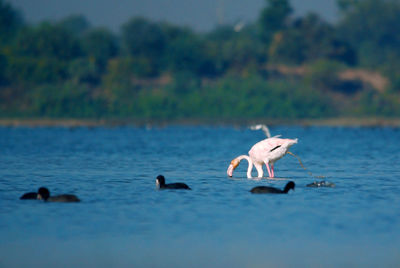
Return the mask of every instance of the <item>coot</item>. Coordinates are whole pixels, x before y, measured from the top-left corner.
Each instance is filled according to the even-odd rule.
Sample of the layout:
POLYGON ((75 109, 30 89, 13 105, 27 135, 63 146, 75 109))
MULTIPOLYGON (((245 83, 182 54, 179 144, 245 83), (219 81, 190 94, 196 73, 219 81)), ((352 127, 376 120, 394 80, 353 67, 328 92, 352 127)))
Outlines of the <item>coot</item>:
POLYGON ((165 181, 165 177, 162 175, 158 175, 156 179, 156 184, 159 189, 180 189, 191 190, 191 188, 187 185, 184 183, 174 183, 166 184, 165 181))
POLYGON ((285 190, 281 190, 273 187, 265 186, 259 186, 255 187, 250 190, 251 193, 262 194, 270 194, 268 193, 275 194, 286 194, 291 189, 295 190, 295 184, 293 181, 289 181, 286 185, 284 189, 285 190))
POLYGON ((38 191, 37 198, 37 199, 41 199, 48 202, 80 202, 80 200, 77 196, 70 194, 63 194, 54 196, 50 196, 50 194, 49 190, 45 187, 40 187, 38 191))

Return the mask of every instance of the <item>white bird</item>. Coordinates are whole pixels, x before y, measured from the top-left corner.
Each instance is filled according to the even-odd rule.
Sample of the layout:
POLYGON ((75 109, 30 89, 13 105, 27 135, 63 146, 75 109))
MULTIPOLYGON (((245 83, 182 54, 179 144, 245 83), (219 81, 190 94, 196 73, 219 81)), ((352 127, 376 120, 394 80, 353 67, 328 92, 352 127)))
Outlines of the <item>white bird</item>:
POLYGON ((269 129, 266 125, 262 124, 259 124, 255 125, 251 125, 250 128, 252 130, 257 130, 261 129, 265 134, 268 137, 266 138, 271 138, 271 135, 269 129))
MULTIPOLYGON (((271 138, 270 130, 269 129, 266 125, 262 124, 258 124, 256 125, 251 125, 250 128, 252 130, 259 130, 261 129, 267 137, 267 138, 271 138)), ((281 137, 281 135, 274 135, 276 136, 272 136, 275 137, 281 137)))
POLYGON ((233 170, 239 166, 241 160, 245 159, 248 161, 247 178, 252 178, 251 172, 252 174, 253 164, 256 169, 259 178, 263 177, 264 172, 263 171, 262 165, 265 164, 268 171, 269 177, 274 178, 274 163, 278 160, 282 158, 288 151, 291 146, 297 143, 298 139, 283 139, 275 137, 271 137, 263 140, 255 144, 250 150, 248 155, 241 155, 232 160, 227 170, 228 176, 233 177, 233 170))

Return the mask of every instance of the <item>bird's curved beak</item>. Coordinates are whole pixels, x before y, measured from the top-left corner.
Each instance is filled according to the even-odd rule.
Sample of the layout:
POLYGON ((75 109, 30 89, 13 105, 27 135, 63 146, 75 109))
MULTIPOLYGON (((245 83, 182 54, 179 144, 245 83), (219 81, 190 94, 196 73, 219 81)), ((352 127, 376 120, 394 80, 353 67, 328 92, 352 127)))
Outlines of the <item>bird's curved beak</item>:
POLYGON ((239 165, 240 161, 236 159, 235 159, 233 160, 232 160, 227 170, 227 175, 230 177, 234 176, 233 175, 233 170, 239 165))
POLYGON ((43 199, 41 195, 42 194, 37 194, 37 198, 38 200, 42 200, 43 199))

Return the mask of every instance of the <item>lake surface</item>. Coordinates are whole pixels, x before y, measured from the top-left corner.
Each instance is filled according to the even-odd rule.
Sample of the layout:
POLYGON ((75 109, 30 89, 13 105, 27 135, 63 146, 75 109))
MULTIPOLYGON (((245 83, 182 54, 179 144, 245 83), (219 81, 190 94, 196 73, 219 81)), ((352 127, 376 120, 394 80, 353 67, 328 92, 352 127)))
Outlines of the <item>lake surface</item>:
POLYGON ((137 128, 133 127, 97 128, 0 128, 0 267, 50 266, 61 267, 313 267, 400 267, 400 128, 301 127, 281 126, 271 128, 272 135, 280 134, 286 138, 298 138, 299 142, 290 151, 299 156, 308 170, 316 176, 326 176, 325 180, 336 184, 336 188, 310 188, 305 186, 317 180, 304 170, 293 156, 287 155, 275 164, 275 176, 294 180, 297 188, 286 195, 253 195, 248 191, 254 186, 267 185, 283 188, 287 180, 246 179, 247 161, 243 162, 234 172, 234 178, 227 177, 226 170, 231 160, 239 155, 247 153, 253 144, 265 138, 261 131, 252 131, 246 128, 169 126, 164 128, 137 128), (39 186, 47 186, 53 194, 74 193, 81 199, 82 203, 46 203, 35 200, 18 200, 24 192, 36 191, 39 186), (155 190, 155 177, 162 173, 168 182, 186 182, 193 191, 155 190))

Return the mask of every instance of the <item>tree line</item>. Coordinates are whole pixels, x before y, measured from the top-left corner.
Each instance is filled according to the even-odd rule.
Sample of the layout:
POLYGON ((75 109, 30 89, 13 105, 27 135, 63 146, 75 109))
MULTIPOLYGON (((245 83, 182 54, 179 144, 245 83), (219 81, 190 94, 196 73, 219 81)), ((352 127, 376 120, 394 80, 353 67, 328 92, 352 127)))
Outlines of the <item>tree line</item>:
POLYGON ((32 117, 69 118, 117 118, 145 120, 206 119, 230 120, 235 119, 262 119, 325 118, 339 116, 400 116, 400 31, 400 3, 396 0, 337 0, 341 18, 335 23, 330 23, 313 13, 295 17, 289 0, 267 0, 256 21, 239 25, 220 25, 208 32, 200 33, 188 28, 164 22, 156 22, 140 17, 133 17, 122 25, 119 32, 115 33, 105 28, 91 26, 83 15, 72 15, 61 20, 52 22, 46 21, 34 25, 25 22, 22 15, 4 0, 0 0, 0 117, 28 118, 32 117), (343 73, 351 74, 355 69, 359 72, 374 72, 388 81, 378 88, 361 77, 343 78, 343 73))

